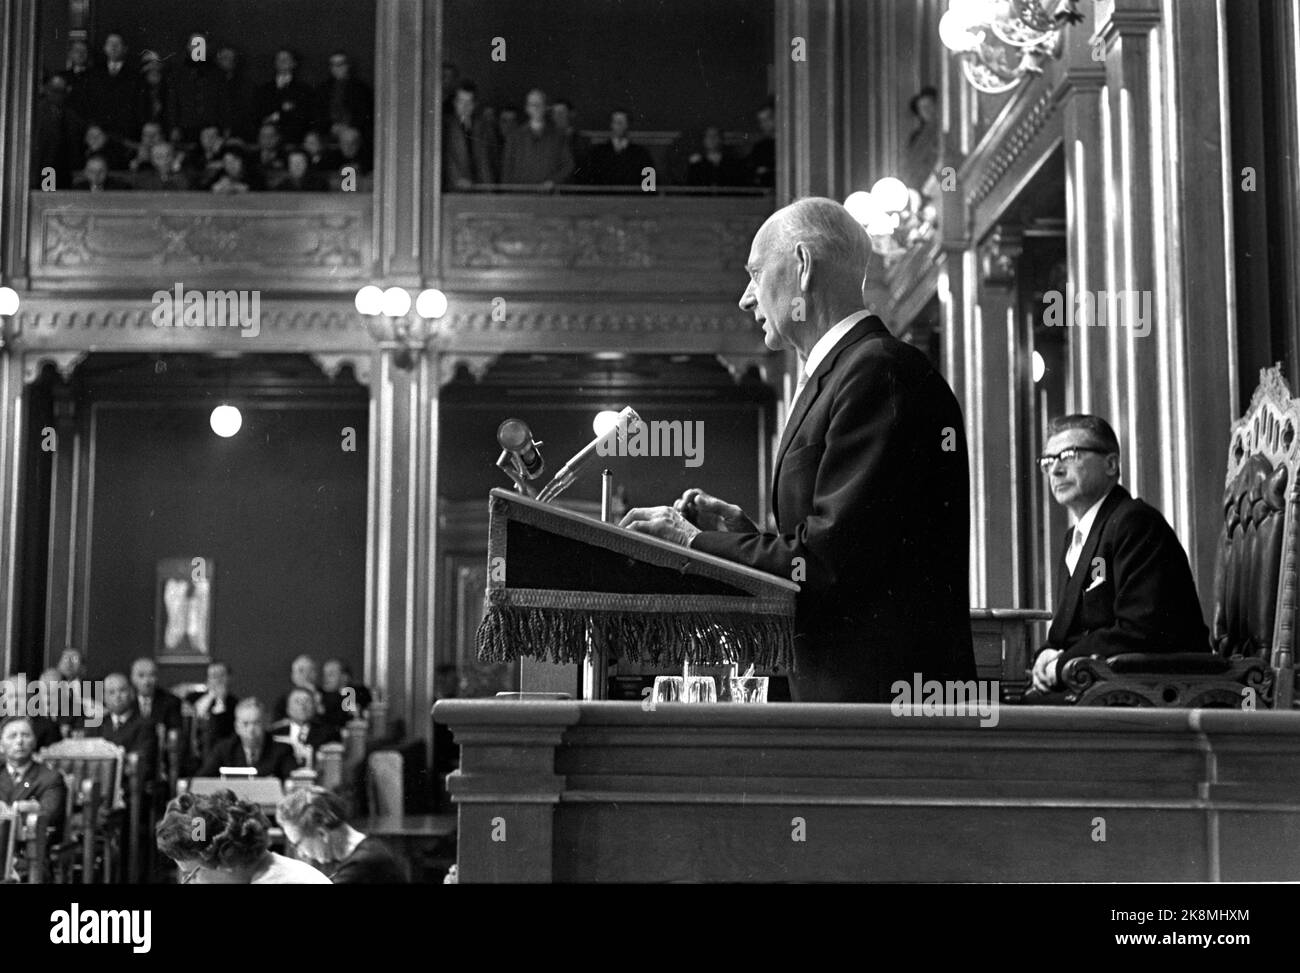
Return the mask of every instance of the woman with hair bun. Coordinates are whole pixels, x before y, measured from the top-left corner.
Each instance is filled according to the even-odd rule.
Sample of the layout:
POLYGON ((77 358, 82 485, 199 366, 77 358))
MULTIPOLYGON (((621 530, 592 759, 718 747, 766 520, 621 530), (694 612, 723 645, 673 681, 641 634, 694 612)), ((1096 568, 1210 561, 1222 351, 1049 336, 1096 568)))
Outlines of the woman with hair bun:
POLYGON ((399 863, 383 843, 351 827, 346 820, 346 806, 341 798, 322 787, 314 786, 293 791, 283 798, 277 808, 276 817, 288 840, 298 854, 318 864, 330 877, 334 884, 404 884, 407 880, 399 863))
POLYGON ((269 851, 269 821, 257 805, 240 800, 229 789, 205 795, 181 795, 170 801, 155 831, 158 849, 177 863, 183 884, 332 884, 326 876, 308 864, 269 851))

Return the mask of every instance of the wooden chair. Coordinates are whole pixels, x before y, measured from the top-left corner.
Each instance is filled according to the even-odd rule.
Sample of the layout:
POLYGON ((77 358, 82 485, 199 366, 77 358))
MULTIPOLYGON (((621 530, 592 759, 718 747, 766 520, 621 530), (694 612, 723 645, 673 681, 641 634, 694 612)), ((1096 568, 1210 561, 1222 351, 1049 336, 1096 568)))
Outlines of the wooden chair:
POLYGON ((41 884, 45 881, 48 849, 48 820, 40 811, 40 804, 36 801, 19 801, 0 813, 0 849, 2 856, 0 863, 0 884, 41 884))
POLYGON ((122 860, 125 856, 129 877, 138 878, 143 790, 138 769, 138 755, 125 753, 123 748, 99 738, 65 739, 44 749, 38 756, 44 763, 63 774, 67 784, 68 798, 64 839, 53 851, 61 881, 69 882, 79 867, 82 884, 94 882, 97 869, 102 882, 109 883, 121 879, 122 860), (129 773, 131 792, 129 802, 123 786, 124 771, 129 773))
POLYGON ((398 817, 404 813, 404 762, 400 752, 393 750, 382 750, 371 753, 367 762, 367 782, 370 814, 375 816, 398 817))
POLYGON ((1297 606, 1297 501, 1300 497, 1300 409, 1278 367, 1263 369, 1248 412, 1232 426, 1225 484, 1223 527, 1219 539, 1212 641, 1214 651, 1167 654, 1137 653, 1071 660, 1061 671, 1070 699, 1078 705, 1121 705, 1180 707, 1291 708, 1295 698, 1294 644, 1297 606))

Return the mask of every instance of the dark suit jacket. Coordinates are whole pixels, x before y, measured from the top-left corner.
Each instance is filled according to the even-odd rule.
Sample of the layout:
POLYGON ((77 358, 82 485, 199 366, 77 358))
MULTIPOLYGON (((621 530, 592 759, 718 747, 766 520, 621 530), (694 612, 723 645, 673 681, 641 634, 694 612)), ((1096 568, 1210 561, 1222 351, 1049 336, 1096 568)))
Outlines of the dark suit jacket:
POLYGON ((196 776, 203 777, 219 777, 219 768, 224 766, 235 767, 255 767, 258 776, 273 776, 285 781, 298 766, 293 750, 289 746, 272 741, 267 735, 256 765, 250 762, 240 739, 235 737, 219 742, 210 750, 196 776))
POLYGON ((175 729, 180 731, 182 724, 181 703, 179 699, 168 691, 156 688, 150 700, 150 712, 148 718, 155 725, 162 724, 169 730, 175 729))
POLYGON ((1127 652, 1181 652, 1210 651, 1209 639, 1189 563, 1180 542, 1159 511, 1115 485, 1099 509, 1072 575, 1068 575, 1064 557, 1074 528, 1066 532, 1057 578, 1058 599, 1045 647, 1063 649, 1057 665, 1058 681, 1062 666, 1071 658, 1094 655, 1106 657, 1127 652))
POLYGON ((477 114, 472 117, 469 134, 462 126, 454 113, 445 117, 443 127, 444 175, 444 191, 458 191, 457 180, 466 179, 475 184, 490 184, 496 182, 492 159, 494 139, 490 126, 477 114))
POLYGON ((42 813, 46 815, 56 841, 61 837, 65 818, 67 790, 62 774, 36 761, 29 764, 19 783, 14 783, 5 764, 0 760, 0 802, 8 804, 21 800, 35 800, 40 803, 42 813))
POLYGON ((970 628, 968 586, 969 518, 968 461, 961 410, 948 385, 922 352, 892 337, 878 317, 870 316, 855 325, 816 368, 787 422, 775 463, 774 511, 778 532, 731 533, 703 531, 691 547, 786 578, 800 575, 792 694, 800 701, 885 702, 893 697, 892 684, 921 672, 923 679, 974 679, 975 669, 970 628))
POLYGON ((644 177, 643 169, 654 166, 650 152, 641 145, 629 142, 622 152, 616 152, 609 141, 592 147, 587 168, 589 181, 595 185, 620 186, 640 186, 644 177))
POLYGON ((151 781, 156 774, 158 765, 158 749, 156 731, 153 722, 142 717, 134 706, 129 712, 126 722, 119 728, 114 726, 112 716, 105 713, 99 727, 86 727, 87 735, 101 738, 124 748, 126 752, 139 754, 139 769, 142 781, 151 781))

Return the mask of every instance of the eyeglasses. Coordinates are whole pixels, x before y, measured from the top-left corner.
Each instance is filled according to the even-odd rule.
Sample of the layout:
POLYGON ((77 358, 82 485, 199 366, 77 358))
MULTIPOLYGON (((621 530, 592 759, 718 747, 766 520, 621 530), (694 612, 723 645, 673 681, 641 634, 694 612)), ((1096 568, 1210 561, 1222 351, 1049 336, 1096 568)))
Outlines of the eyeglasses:
POLYGON ((1094 453, 1106 455, 1114 451, 1100 448, 1079 446, 1067 448, 1056 454, 1043 454, 1038 457, 1037 461, 1043 473, 1050 473, 1055 464, 1059 460, 1071 465, 1077 463, 1083 453, 1094 453))

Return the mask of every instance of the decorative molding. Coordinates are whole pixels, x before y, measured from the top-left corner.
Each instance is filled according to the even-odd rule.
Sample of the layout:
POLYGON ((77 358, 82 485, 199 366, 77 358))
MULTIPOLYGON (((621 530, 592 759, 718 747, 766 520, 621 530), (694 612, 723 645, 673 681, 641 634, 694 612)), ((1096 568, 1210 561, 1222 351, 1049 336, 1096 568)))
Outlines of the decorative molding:
MULTIPOLYGON (((145 330, 168 331, 172 330, 199 331, 208 329, 194 327, 160 328, 152 322, 153 305, 145 299, 114 308, 101 305, 91 309, 53 310, 32 309, 30 303, 13 316, 14 334, 60 332, 103 332, 145 330)), ((286 332, 304 332, 357 333, 364 327, 358 314, 339 301, 335 310, 320 306, 306 308, 294 303, 287 303, 279 307, 262 307, 260 321, 261 331, 286 332)), ((237 328, 211 329, 231 332, 237 328)))
POLYGON ((311 353, 310 357, 331 381, 336 379, 344 365, 350 365, 359 384, 369 387, 371 374, 371 355, 364 353, 343 352, 345 353, 311 353))
POLYGON ((23 373, 24 383, 29 385, 38 380, 45 364, 53 364, 64 381, 69 381, 76 367, 86 358, 88 353, 84 351, 73 351, 69 352, 43 352, 25 355, 23 359, 23 373))
MULTIPOLYGON (((1035 101, 1020 112, 1017 119, 1007 131, 990 130, 984 137, 985 141, 996 146, 983 164, 979 178, 967 195, 967 204, 973 208, 977 206, 991 194, 1003 177, 1042 130, 1059 106, 1058 92, 1049 86, 1035 101)), ((969 181, 969 174, 964 181, 969 181)))
POLYGON ((436 358, 436 372, 439 389, 445 386, 453 380, 460 365, 465 365, 475 382, 479 382, 500 356, 496 354, 453 353, 439 354, 436 358))
POLYGON ((738 312, 681 314, 671 312, 627 311, 609 308, 581 311, 551 311, 543 310, 511 311, 497 318, 492 312, 452 311, 447 318, 450 332, 457 335, 530 334, 628 335, 699 334, 731 335, 755 332, 753 322, 738 312))

